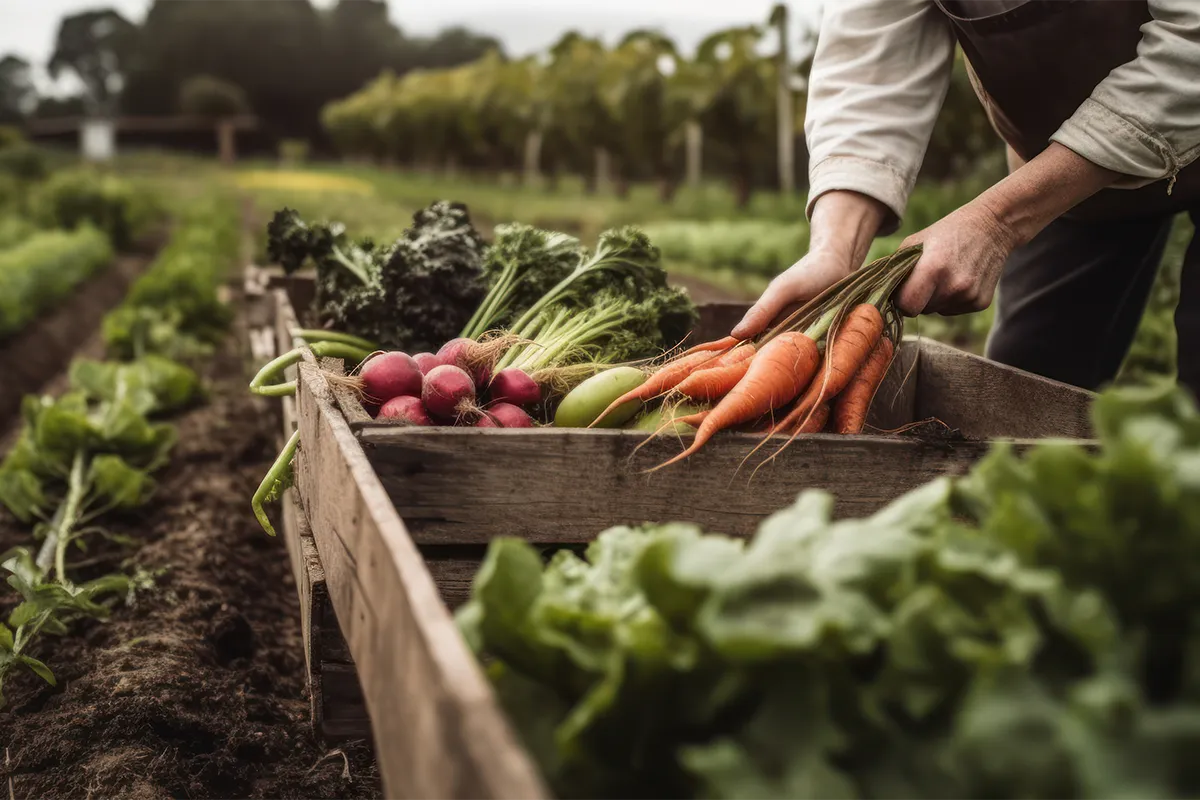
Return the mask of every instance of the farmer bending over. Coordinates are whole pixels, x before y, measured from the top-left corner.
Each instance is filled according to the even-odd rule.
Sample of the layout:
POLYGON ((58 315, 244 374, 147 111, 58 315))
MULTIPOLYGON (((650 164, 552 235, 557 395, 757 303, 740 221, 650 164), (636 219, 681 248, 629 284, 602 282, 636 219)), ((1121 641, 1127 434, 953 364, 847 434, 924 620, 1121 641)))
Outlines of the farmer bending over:
MULTIPOLYGON (((1131 343, 1161 259, 1173 215, 1184 210, 1200 223, 1200 108, 1200 0, 836 0, 826 7, 811 75, 806 126, 810 155, 811 250, 795 265, 776 278, 733 334, 753 336, 791 304, 807 299, 863 264, 873 238, 897 230, 950 79, 956 40, 966 54, 972 83, 996 131, 1006 141, 1010 175, 966 205, 904 242, 924 242, 923 256, 897 296, 903 313, 958 314, 986 309, 998 287, 995 324, 986 347, 989 358, 1085 388, 1095 388, 1114 377, 1131 343)), ((1200 395, 1200 236, 1187 249, 1176 321, 1181 382, 1200 395)))

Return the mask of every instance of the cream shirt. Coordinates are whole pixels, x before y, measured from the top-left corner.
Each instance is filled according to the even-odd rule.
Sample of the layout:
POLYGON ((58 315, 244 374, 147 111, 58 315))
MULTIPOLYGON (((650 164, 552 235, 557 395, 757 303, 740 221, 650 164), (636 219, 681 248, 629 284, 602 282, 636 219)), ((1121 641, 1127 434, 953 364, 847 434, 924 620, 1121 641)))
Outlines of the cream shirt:
MULTIPOLYGON (((824 192, 841 189, 858 191, 884 203, 895 215, 880 233, 892 233, 899 225, 949 84, 955 45, 952 25, 931 0, 831 0, 824 12, 810 78, 805 130, 810 156, 809 217, 815 200, 824 192)), ((1092 162, 1127 176, 1114 185, 1132 189, 1172 176, 1200 155, 1200 0, 1148 0, 1152 20, 1142 26, 1137 58, 1113 70, 1051 138, 1092 162)))

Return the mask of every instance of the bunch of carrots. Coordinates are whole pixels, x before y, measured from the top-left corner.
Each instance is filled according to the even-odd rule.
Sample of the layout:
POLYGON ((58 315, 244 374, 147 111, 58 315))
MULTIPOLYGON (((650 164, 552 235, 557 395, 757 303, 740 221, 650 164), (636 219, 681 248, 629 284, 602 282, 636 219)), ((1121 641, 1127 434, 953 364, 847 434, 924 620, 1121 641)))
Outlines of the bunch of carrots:
POLYGON ((828 429, 841 434, 857 434, 863 429, 869 407, 890 366, 902 334, 902 317, 894 305, 893 294, 911 272, 920 255, 919 244, 875 261, 843 279, 752 340, 729 337, 696 345, 662 364, 642 385, 614 401, 596 422, 630 400, 677 399, 711 406, 696 414, 675 421, 696 427, 694 439, 684 451, 655 469, 679 462, 699 450, 719 431, 747 426, 766 433, 763 443, 780 434, 789 437, 776 454, 802 433, 813 433, 828 429))

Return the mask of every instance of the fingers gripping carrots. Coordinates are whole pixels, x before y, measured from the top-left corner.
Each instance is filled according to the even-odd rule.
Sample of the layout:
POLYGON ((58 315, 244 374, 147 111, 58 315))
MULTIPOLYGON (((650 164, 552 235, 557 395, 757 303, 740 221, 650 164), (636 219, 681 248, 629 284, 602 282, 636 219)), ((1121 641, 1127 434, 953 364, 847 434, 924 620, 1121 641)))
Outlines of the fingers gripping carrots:
POLYGON ((759 448, 777 433, 788 437, 785 447, 798 435, 830 430, 845 433, 861 433, 874 396, 887 373, 904 324, 891 298, 915 266, 921 251, 919 245, 878 260, 849 275, 752 340, 741 341, 731 337, 699 344, 668 362, 642 386, 613 403, 615 408, 632 399, 646 399, 666 395, 713 407, 685 419, 698 429, 689 447, 654 470, 684 460, 704 446, 717 432, 732 429, 765 434, 759 448))
POLYGON ((867 361, 846 388, 835 400, 833 406, 833 430, 840 434, 859 434, 864 427, 868 411, 876 393, 886 374, 891 363, 895 349, 893 344, 889 338, 883 336, 876 345, 867 361))

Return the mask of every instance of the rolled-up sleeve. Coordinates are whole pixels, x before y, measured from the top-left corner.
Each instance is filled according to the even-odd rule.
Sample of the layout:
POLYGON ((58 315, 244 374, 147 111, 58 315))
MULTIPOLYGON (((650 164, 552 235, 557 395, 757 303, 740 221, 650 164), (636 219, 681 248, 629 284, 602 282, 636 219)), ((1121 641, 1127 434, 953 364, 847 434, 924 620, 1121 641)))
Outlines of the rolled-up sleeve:
POLYGON ((1200 88, 1195 83, 1200 64, 1200 3, 1195 0, 1152 0, 1148 3, 1152 19, 1143 25, 1136 58, 1113 70, 1051 138, 1094 163, 1123 175, 1114 186, 1132 189, 1170 177, 1200 156, 1200 88))
POLYGON ((882 202, 892 213, 879 233, 888 235, 898 227, 926 151, 936 118, 947 92, 954 54, 954 38, 949 23, 930 0, 839 0, 825 7, 810 77, 805 126, 810 162, 810 187, 806 213, 811 217, 813 205, 820 195, 833 190, 854 190, 882 202))

